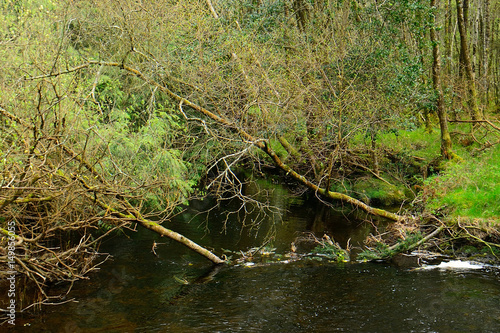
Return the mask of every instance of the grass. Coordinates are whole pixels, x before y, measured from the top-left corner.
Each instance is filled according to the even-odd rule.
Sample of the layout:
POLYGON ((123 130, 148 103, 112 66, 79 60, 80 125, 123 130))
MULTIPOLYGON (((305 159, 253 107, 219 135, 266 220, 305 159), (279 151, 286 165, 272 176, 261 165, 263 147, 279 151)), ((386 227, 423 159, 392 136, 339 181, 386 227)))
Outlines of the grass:
MULTIPOLYGON (((427 212, 453 217, 464 217, 484 219, 500 219, 500 144, 482 152, 477 151, 479 144, 474 142, 465 134, 471 131, 471 124, 449 124, 453 139, 453 151, 463 160, 457 161, 441 162, 436 170, 440 172, 426 179, 424 183, 424 190, 421 195, 425 202, 427 212)), ((440 133, 437 127, 433 133, 427 133, 423 127, 411 131, 381 132, 377 133, 377 147, 388 147, 402 156, 412 156, 422 159, 422 165, 428 164, 440 156, 440 133)), ((485 128, 475 129, 476 137, 481 137, 483 141, 495 142, 499 139, 496 131, 489 131, 485 128)), ((353 139, 355 144, 368 144, 365 137, 359 136, 353 139)))
POLYGON ((426 160, 431 160, 437 156, 440 152, 440 136, 438 130, 431 133, 426 132, 424 128, 420 128, 412 131, 398 131, 397 134, 393 133, 380 133, 378 140, 381 146, 391 147, 394 151, 407 152, 414 156, 422 158, 426 160))
MULTIPOLYGON (((436 127, 432 133, 428 133, 423 127, 412 130, 400 130, 395 133, 391 132, 379 133, 377 141, 380 146, 390 147, 393 151, 405 152, 409 153, 413 156, 422 158, 428 161, 430 161, 440 155, 440 129, 436 127)), ((460 143, 460 141, 468 141, 460 137, 459 133, 466 133, 470 132, 470 124, 450 124, 449 129, 450 133, 457 133, 453 142, 453 149, 456 154, 460 156, 469 156, 472 150, 480 146, 475 143, 469 143, 465 146, 460 143)), ((483 137, 483 139, 492 139, 492 142, 496 141, 492 135, 483 137)))
MULTIPOLYGON (((435 158, 440 152, 440 136, 438 128, 431 133, 426 132, 424 128, 418 128, 413 130, 403 130, 383 132, 377 132, 377 136, 376 143, 377 147, 387 147, 396 152, 404 153, 429 160, 435 158)), ((354 146, 370 146, 370 139, 363 134, 365 133, 359 133, 358 135, 354 136, 351 142, 354 146)))
POLYGON ((500 167, 498 162, 500 159, 500 147, 498 145, 478 156, 474 157, 465 157, 464 161, 460 162, 449 162, 446 166, 446 170, 440 174, 426 180, 425 185, 426 189, 423 194, 425 200, 429 211, 434 212, 442 210, 446 210, 450 216, 465 216, 473 218, 483 218, 487 219, 496 218, 500 218, 500 167))

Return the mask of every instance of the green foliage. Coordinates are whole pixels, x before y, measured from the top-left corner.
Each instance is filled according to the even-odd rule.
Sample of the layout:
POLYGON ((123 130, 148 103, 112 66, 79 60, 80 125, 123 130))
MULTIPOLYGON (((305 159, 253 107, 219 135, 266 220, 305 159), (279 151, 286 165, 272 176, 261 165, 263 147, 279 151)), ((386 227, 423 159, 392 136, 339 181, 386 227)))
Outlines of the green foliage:
POLYGON ((17 0, 3 0, 0 5, 0 14, 2 17, 2 24, 0 24, 0 30, 2 38, 16 38, 20 36, 24 29, 30 28, 33 24, 37 25, 43 21, 42 18, 54 10, 56 5, 50 0, 25 0, 21 1, 17 0))
MULTIPOLYGON (((284 14, 285 5, 283 1, 267 1, 264 3, 260 1, 249 0, 245 0, 238 3, 229 2, 220 4, 223 6, 222 10, 225 14, 222 19, 224 21, 230 17, 234 18, 236 17, 241 24, 242 28, 247 31, 252 33, 256 33, 257 38, 264 42, 273 37, 273 30, 278 29, 285 23, 286 18, 284 14)), ((230 21, 227 21, 226 24, 234 24, 230 21)))
POLYGON ((424 237, 420 231, 417 231, 412 233, 407 234, 405 239, 399 242, 398 242, 397 246, 394 247, 393 250, 396 253, 401 253, 410 250, 412 246, 413 246, 424 237))
POLYGON ((97 132, 100 138, 104 139, 110 154, 105 156, 101 162, 103 171, 113 178, 122 175, 130 176, 136 185, 151 183, 162 184, 149 189, 147 195, 151 208, 161 208, 160 201, 165 200, 172 202, 185 202, 197 181, 188 177, 189 164, 183 160, 183 153, 178 149, 173 148, 172 144, 176 136, 183 131, 183 126, 178 116, 164 112, 152 116, 148 123, 143 126, 137 131, 131 131, 129 125, 132 120, 127 112, 115 110, 109 114, 108 123, 101 125, 97 132))
POLYGON ((103 232, 105 232, 111 230, 113 227, 114 226, 110 224, 105 222, 106 221, 99 220, 97 224, 98 228, 103 232))
POLYGON ((500 182, 500 167, 498 163, 500 156, 500 146, 497 146, 483 153, 482 156, 468 158, 462 162, 450 162, 447 166, 445 172, 430 178, 426 182, 425 190, 422 195, 427 205, 428 210, 435 213, 445 211, 449 213, 453 216, 465 216, 479 218, 500 218, 500 182))
POLYGON ((409 250, 419 241, 423 238, 422 234, 418 231, 416 232, 407 234, 406 238, 402 240, 398 241, 396 245, 391 247, 383 242, 377 242, 374 248, 368 248, 364 250, 358 255, 357 259, 369 261, 370 260, 385 260, 390 258, 399 253, 405 252, 409 250))
POLYGON ((319 254, 337 262, 346 262, 350 260, 350 255, 346 250, 341 248, 337 243, 330 244, 326 242, 322 242, 322 243, 314 248, 311 252, 314 254, 319 254))
POLYGON ((358 254, 357 258, 358 260, 367 261, 373 260, 386 259, 392 256, 394 253, 390 250, 388 245, 382 242, 378 243, 374 246, 376 247, 363 250, 362 252, 358 254))

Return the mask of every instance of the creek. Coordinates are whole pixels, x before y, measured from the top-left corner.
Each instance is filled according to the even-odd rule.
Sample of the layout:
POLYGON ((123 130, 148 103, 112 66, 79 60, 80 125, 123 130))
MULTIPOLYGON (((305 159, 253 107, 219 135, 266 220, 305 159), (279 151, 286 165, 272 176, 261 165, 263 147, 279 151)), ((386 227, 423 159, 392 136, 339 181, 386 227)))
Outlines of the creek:
MULTIPOLYGON (((336 263, 320 260, 286 261, 253 265, 213 266, 202 257, 172 241, 161 238, 146 229, 115 236, 103 244, 99 251, 112 254, 114 258, 101 265, 98 273, 92 273, 89 280, 76 282, 69 296, 77 301, 57 306, 47 306, 35 317, 18 317, 15 332, 238 332, 488 332, 498 332, 500 328, 500 271, 494 267, 478 269, 442 269, 416 270, 399 268, 386 263, 336 263), (153 254, 153 241, 158 243, 153 254)), ((349 243, 357 247, 374 228, 381 226, 381 222, 366 223, 334 211, 315 201, 306 202, 288 197, 281 191, 266 194, 267 201, 283 210, 265 217, 259 228, 255 226, 241 227, 243 214, 247 224, 257 220, 257 212, 242 211, 238 214, 227 214, 241 207, 234 200, 221 208, 208 213, 197 213, 210 207, 211 202, 193 202, 188 210, 166 226, 182 233, 200 244, 214 248, 217 254, 222 249, 237 251, 259 246, 271 234, 274 238, 270 243, 278 254, 287 252, 299 232, 312 231, 320 238, 326 232, 343 246, 349 243)))

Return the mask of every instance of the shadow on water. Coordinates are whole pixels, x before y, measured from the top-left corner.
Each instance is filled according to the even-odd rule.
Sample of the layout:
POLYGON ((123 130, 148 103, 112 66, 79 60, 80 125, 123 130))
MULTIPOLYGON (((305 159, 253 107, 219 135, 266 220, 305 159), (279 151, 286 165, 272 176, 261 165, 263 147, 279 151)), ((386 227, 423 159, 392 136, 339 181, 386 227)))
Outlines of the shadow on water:
MULTIPOLYGON (((103 264, 100 272, 92 275, 90 280, 77 282, 71 294, 77 301, 60 306, 48 307, 36 318, 19 318, 14 332, 272 332, 498 332, 500 325, 500 294, 499 271, 493 268, 473 271, 403 270, 386 264, 358 263, 337 264, 312 260, 245 266, 212 266, 206 260, 174 242, 159 237, 146 230, 141 230, 126 237, 115 237, 102 245, 101 252, 111 253, 114 259, 103 264), (152 251, 153 241, 157 243, 156 256, 152 251)), ((301 202, 287 203, 279 198, 284 209, 279 216, 270 214, 259 229, 242 230, 240 215, 227 213, 238 208, 238 203, 232 203, 208 215, 198 214, 196 209, 189 210, 167 226, 202 244, 213 246, 217 253, 221 248, 237 251, 259 246, 268 235, 273 234, 272 246, 280 253, 289 251, 291 242, 298 236, 297 232, 311 231, 320 236, 325 233, 332 235, 341 245, 360 244, 375 224, 346 219, 343 215, 320 205, 301 202), (223 232, 221 227, 225 222, 227 228, 223 232)), ((203 208, 204 202, 193 203, 193 208, 203 208)))

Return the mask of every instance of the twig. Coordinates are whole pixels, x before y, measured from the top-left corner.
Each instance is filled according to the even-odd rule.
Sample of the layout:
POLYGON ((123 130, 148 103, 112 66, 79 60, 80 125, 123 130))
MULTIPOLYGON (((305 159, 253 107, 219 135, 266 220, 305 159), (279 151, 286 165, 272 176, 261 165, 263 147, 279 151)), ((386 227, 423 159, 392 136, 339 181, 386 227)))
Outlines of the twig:
POLYGON ((498 131, 500 131, 500 127, 497 126, 488 120, 448 120, 449 122, 460 123, 485 123, 489 125, 493 128, 498 131))
MULTIPOLYGON (((444 225, 443 225, 439 227, 431 233, 417 242, 411 245, 406 249, 409 250, 410 250, 419 246, 423 244, 438 234, 447 227, 444 225)), ((392 251, 396 249, 400 244, 398 243, 389 247, 388 249, 392 251)))

